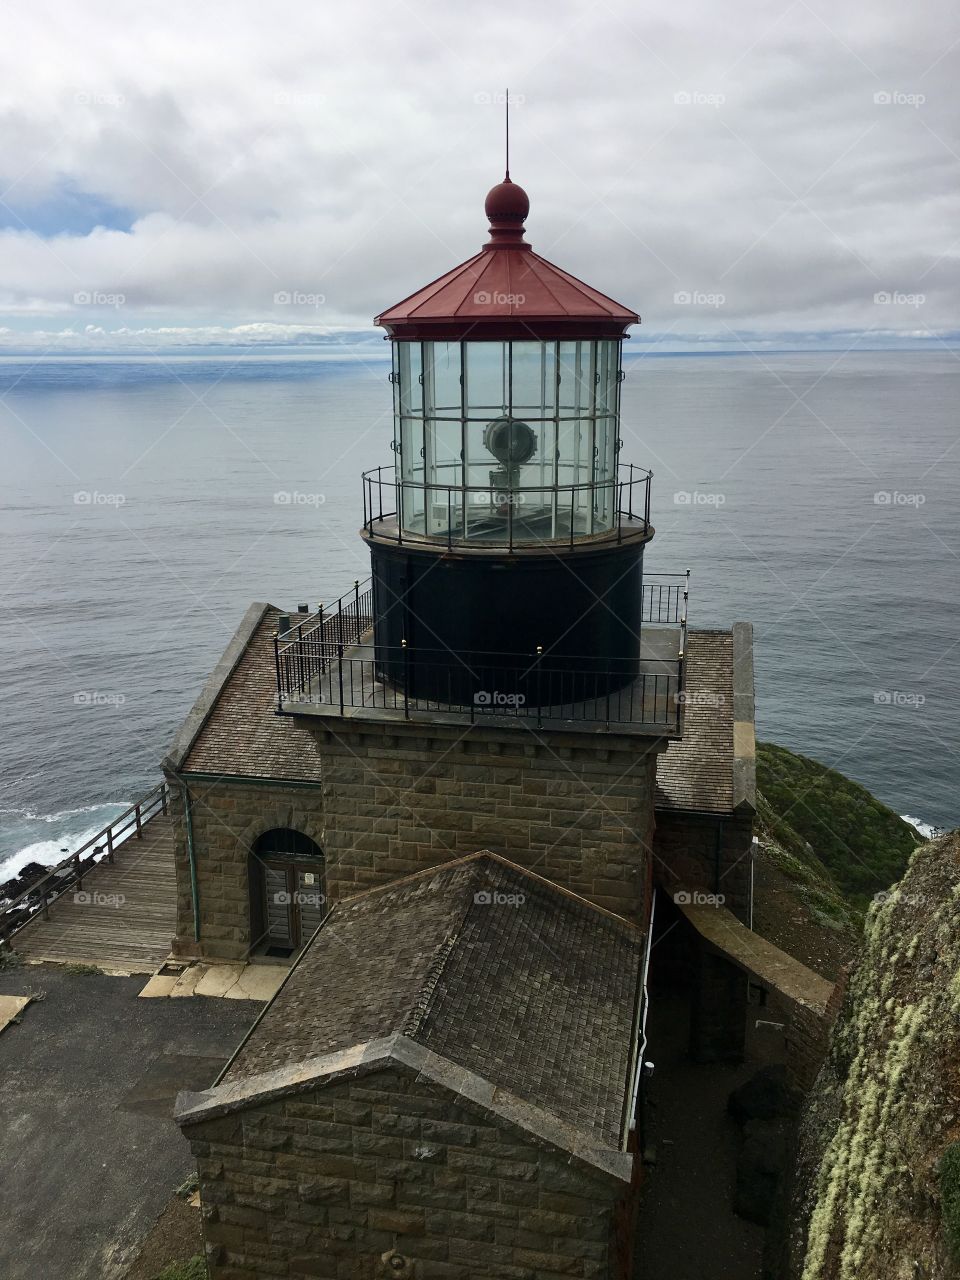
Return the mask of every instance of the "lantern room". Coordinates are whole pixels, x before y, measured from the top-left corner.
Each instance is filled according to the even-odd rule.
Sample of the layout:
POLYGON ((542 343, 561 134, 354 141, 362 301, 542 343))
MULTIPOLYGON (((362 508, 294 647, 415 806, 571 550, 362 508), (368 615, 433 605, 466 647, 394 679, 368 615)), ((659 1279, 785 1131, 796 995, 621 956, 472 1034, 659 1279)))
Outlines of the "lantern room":
POLYGON ((619 428, 622 342, 638 315, 535 253, 524 237, 529 198, 508 176, 486 196, 489 238, 476 255, 376 317, 392 342, 393 464, 364 474, 364 531, 372 562, 375 634, 379 669, 386 680, 398 679, 401 662, 404 685, 456 703, 477 681, 459 667, 518 668, 532 653, 561 668, 604 676, 596 688, 621 686, 635 674, 639 642, 642 551, 654 532, 649 521, 650 472, 622 461, 619 428))
MULTIPOLYGON (((395 473, 387 482, 397 487, 397 534, 466 544, 544 544, 607 533, 614 529, 620 492, 618 424, 621 344, 625 328, 640 318, 533 253, 523 230, 530 203, 522 189, 507 178, 488 194, 485 210, 490 222, 490 238, 479 254, 376 318, 392 338, 393 360, 395 473)), ((367 477, 371 508, 380 511, 383 472, 367 477)))
POLYGON ((400 523, 406 533, 476 543, 551 542, 610 530, 616 508, 619 341, 603 338, 538 340, 520 339, 395 341, 393 346, 395 415, 394 451, 399 463, 400 523))

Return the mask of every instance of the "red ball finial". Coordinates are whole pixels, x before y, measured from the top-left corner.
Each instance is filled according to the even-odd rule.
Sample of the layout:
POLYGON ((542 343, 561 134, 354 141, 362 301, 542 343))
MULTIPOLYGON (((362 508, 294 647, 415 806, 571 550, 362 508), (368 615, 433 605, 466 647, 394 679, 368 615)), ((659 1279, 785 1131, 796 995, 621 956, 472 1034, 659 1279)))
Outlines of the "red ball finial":
POLYGON ((529 199, 525 191, 507 175, 502 182, 493 187, 487 195, 485 202, 485 212, 490 222, 490 240, 485 247, 507 246, 529 248, 523 243, 524 231, 524 222, 529 212, 529 199))

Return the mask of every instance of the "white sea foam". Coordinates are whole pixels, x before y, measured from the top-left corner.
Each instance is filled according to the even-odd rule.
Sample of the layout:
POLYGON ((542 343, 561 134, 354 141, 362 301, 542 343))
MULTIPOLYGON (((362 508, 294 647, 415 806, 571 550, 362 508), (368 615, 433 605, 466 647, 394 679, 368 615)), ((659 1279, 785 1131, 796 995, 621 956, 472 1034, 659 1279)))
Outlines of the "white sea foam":
POLYGON ((27 810, 3 810, 6 814, 15 813, 23 826, 23 844, 0 861, 0 882, 13 878, 29 863, 34 862, 46 866, 54 866, 100 833, 108 823, 127 808, 126 804, 98 804, 64 810, 51 814, 37 814, 27 810), (86 813, 97 814, 95 821, 77 822, 86 813), (45 832, 51 825, 60 829, 56 835, 45 832), (37 824, 44 824, 37 830, 37 824), (42 833, 44 838, 36 839, 42 833))
POLYGON ((942 829, 909 815, 900 815, 904 821, 912 825, 920 834, 923 838, 928 840, 936 838, 944 833, 942 829))
POLYGON ((66 809, 50 814, 40 814, 29 808, 0 808, 0 815, 10 815, 18 817, 24 820, 51 823, 60 822, 67 818, 90 812, 126 807, 120 806, 97 804, 92 804, 73 808, 66 809))

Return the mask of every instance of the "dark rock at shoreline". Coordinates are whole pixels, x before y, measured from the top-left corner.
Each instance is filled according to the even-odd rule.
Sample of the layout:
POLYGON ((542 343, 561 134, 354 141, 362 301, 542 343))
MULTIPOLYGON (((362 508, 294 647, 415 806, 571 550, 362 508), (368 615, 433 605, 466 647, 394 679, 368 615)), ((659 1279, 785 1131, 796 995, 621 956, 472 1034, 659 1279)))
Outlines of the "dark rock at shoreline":
POLYGON ((8 900, 16 899, 49 874, 50 869, 34 861, 25 865, 17 876, 6 882, 0 888, 0 898, 8 900))
POLYGON ((30 884, 45 876, 50 869, 39 863, 27 863, 26 867, 20 867, 20 872, 18 878, 25 883, 30 884))

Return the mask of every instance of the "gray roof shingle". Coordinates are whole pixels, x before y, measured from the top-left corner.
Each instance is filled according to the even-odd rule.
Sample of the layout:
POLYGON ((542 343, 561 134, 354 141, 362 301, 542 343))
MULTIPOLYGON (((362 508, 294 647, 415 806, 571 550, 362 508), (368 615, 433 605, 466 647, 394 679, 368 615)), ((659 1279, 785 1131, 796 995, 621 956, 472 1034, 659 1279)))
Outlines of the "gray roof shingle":
POLYGON ((276 608, 268 607, 238 663, 224 684, 209 715, 190 748, 182 768, 184 772, 303 781, 320 781, 320 764, 314 740, 300 721, 293 716, 276 714, 277 688, 273 637, 280 613, 276 608))
POLYGON ((688 634, 686 653, 685 700, 682 738, 671 741, 657 763, 655 806, 659 809, 730 813, 734 806, 734 780, 733 646, 731 631, 696 630, 688 634))
POLYGON ((634 926, 493 855, 482 853, 338 903, 224 1076, 227 1084, 395 1034, 401 1034, 615 1149, 620 1144, 644 940, 634 926), (512 896, 518 901, 484 902, 483 894, 512 896))

